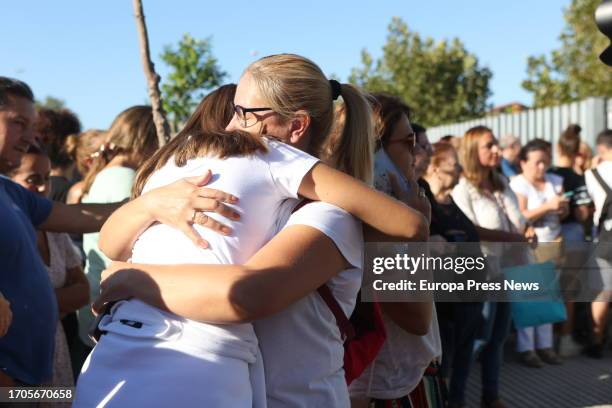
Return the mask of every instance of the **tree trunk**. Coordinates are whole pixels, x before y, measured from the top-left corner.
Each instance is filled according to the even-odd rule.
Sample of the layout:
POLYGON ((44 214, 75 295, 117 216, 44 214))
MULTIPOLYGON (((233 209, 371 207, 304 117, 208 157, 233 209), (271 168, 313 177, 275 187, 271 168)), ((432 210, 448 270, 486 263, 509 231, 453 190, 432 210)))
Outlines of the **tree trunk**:
POLYGON ((133 5, 139 37, 141 59, 147 81, 149 97, 151 101, 153 118, 156 128, 160 147, 164 145, 170 138, 169 126, 165 117, 165 113, 163 109, 159 87, 160 76, 155 71, 153 62, 151 61, 149 48, 148 37, 143 9, 141 0, 133 0, 133 5))

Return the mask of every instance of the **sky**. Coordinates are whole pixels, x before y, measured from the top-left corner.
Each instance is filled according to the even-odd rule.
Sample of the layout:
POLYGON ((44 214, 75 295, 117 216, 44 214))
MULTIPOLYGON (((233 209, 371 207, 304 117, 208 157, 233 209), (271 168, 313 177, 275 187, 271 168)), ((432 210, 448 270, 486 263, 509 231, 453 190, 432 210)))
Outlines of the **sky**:
MULTIPOLYGON (((379 57, 388 33, 387 28, 393 16, 400 16, 414 32, 439 40, 458 37, 469 51, 477 56, 481 65, 489 66, 494 75, 490 85, 493 92, 490 102, 495 105, 517 101, 530 105, 533 98, 519 86, 526 77, 527 56, 547 53, 559 46, 558 38, 564 25, 563 12, 571 0, 403 0, 355 0, 269 1, 143 0, 153 61, 162 78, 168 71, 159 57, 164 46, 176 44, 185 32, 196 38, 212 37, 213 53, 228 75, 227 81, 236 82, 249 63, 262 56, 282 52, 296 53, 311 58, 329 75, 333 74, 346 81, 352 68, 361 65, 360 54, 365 47, 374 57, 379 57)), ((131 105, 147 103, 147 89, 139 52, 137 34, 131 0, 87 2, 76 0, 49 1, 21 0, 3 2, 1 8, 0 75, 15 77, 27 82, 41 101, 48 95, 64 100, 67 106, 78 114, 85 128, 107 128, 118 113, 131 105)))

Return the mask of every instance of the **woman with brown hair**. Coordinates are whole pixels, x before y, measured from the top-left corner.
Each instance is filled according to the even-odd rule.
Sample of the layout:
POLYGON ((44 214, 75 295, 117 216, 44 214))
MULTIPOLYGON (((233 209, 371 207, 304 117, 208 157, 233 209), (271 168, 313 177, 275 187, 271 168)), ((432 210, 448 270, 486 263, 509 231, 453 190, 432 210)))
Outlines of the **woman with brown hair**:
MULTIPOLYGON (((501 157, 498 143, 489 127, 477 126, 468 130, 462 139, 459 158, 463 169, 463 176, 453 190, 452 197, 459 208, 475 225, 481 240, 485 242, 527 242, 525 234, 532 238, 533 230, 527 230, 525 221, 519 209, 516 197, 503 177, 497 171, 501 157)), ((509 332, 511 323, 510 304, 493 302, 489 304, 489 314, 487 324, 490 328, 490 336, 481 352, 483 393, 482 398, 483 407, 500 408, 506 407, 499 398, 499 379, 503 353, 503 345, 509 332)))
MULTIPOLYGON (((314 291, 331 278, 330 289, 348 315, 353 307, 361 276, 360 249, 363 243, 351 217, 337 208, 324 203, 310 203, 294 212, 285 229, 259 250, 254 245, 222 249, 233 241, 262 239, 260 231, 245 238, 245 228, 256 222, 268 222, 284 213, 288 216, 295 203, 258 206, 263 212, 250 208, 261 202, 266 191, 258 189, 255 181, 250 191, 242 175, 222 168, 226 163, 206 156, 215 145, 209 145, 209 150, 190 150, 205 155, 196 159, 219 170, 216 186, 227 188, 241 199, 238 209, 244 209, 240 223, 228 218, 222 220, 234 229, 235 237, 219 237, 202 231, 218 259, 186 265, 167 266, 135 264, 115 265, 110 272, 127 267, 131 269, 113 275, 103 286, 104 292, 96 307, 106 301, 134 297, 160 309, 183 317, 184 327, 193 329, 181 339, 196 338, 193 327, 215 332, 236 330, 235 339, 252 341, 250 320, 278 313, 254 324, 266 367, 268 405, 276 401, 294 401, 303 406, 342 406, 348 399, 342 371, 342 339, 330 312, 314 291), (297 373, 280 366, 291 360, 303 368, 297 373), (142 279, 141 283, 127 282, 123 279, 142 279), (298 356, 293 351, 296 346, 302 351, 298 356), (322 353, 331 357, 321 360, 322 353), (232 262, 239 265, 218 265, 232 262)), ((351 86, 328 81, 317 66, 307 59, 292 55, 279 55, 265 58, 251 65, 240 80, 234 99, 234 115, 228 128, 232 133, 221 135, 187 135, 183 141, 196 147, 212 136, 221 145, 233 139, 245 139, 259 147, 263 142, 273 154, 277 148, 289 152, 300 162, 303 154, 278 143, 275 139, 318 153, 330 164, 347 169, 365 181, 371 180, 371 144, 368 106, 360 92, 351 86), (333 100, 341 95, 347 107, 347 118, 339 145, 345 147, 353 156, 330 154, 335 150, 326 148, 326 138, 333 125, 333 100)), ((275 185, 290 183, 293 193, 334 202, 391 234, 407 237, 426 235, 427 227, 422 217, 405 206, 328 167, 316 163, 299 183, 300 174, 280 171, 283 158, 274 161, 275 185), (393 211, 397 217, 393 222, 378 212, 393 211)), ((251 349, 246 357, 225 355, 213 373, 205 358, 183 359, 185 372, 180 364, 168 366, 177 376, 171 384, 165 383, 164 396, 151 394, 150 398, 171 398, 165 390, 187 372, 192 392, 183 395, 183 400, 251 406, 257 400, 259 383, 246 386, 243 368, 257 363, 251 349), (210 379, 220 386, 205 384, 195 392, 189 367, 199 366, 197 381, 210 379), (223 392, 229 386, 233 392, 223 392)), ((112 258, 123 259, 129 255, 135 237, 156 218, 147 208, 145 195, 167 201, 173 186, 147 192, 116 213, 103 230, 103 248, 112 258)), ((130 301, 114 309, 103 327, 110 328, 120 324, 121 310, 130 301)), ((225 156, 227 161, 243 167, 257 157, 253 154, 240 157, 225 156)), ((218 223, 220 218, 202 214, 190 204, 191 222, 202 216, 218 223)), ((96 391, 95 380, 80 387, 83 392, 109 392, 107 388, 96 391)), ((190 151, 176 148, 174 160, 165 166, 181 166, 175 161, 190 158, 177 153, 190 151)), ((113 402, 134 398, 125 388, 113 397, 113 402)), ((149 163, 155 163, 171 149, 164 147, 149 163)), ((155 184, 157 175, 165 171, 163 166, 145 182, 155 184)), ((102 337, 101 346, 118 338, 109 334, 102 337)), ((226 339, 222 334, 217 345, 227 347, 226 339)), ((145 179, 152 166, 145 166, 142 175, 145 179)), ((136 241, 134 255, 143 252, 136 241)), ((154 372, 138 373, 148 379, 154 372)), ((201 347, 212 340, 201 338, 201 347)), ((236 142, 227 144, 225 148, 241 145, 236 142)), ((177 249, 172 239, 167 247, 177 249)), ((253 171, 247 173, 253 178, 259 176, 253 171)), ((148 356, 164 358, 163 353, 148 356)), ((95 350, 90 361, 96 362, 95 350)))
MULTIPOLYGON (((441 348, 436 313, 432 306, 432 302, 400 302, 381 302, 382 319, 386 332, 386 338, 373 362, 367 367, 361 375, 350 384, 349 390, 353 408, 365 406, 385 407, 392 403, 401 406, 427 407, 428 405, 411 394, 421 382, 425 371, 433 359, 440 356, 441 348), (399 356, 395 350, 404 350, 399 356)), ((399 190, 408 190, 411 194, 410 205, 429 218, 430 212, 429 203, 416 182, 415 167, 415 154, 417 147, 417 138, 410 122, 410 109, 400 98, 386 94, 372 94, 371 99, 376 132, 375 178, 374 183, 377 189, 393 196, 398 188, 392 189, 393 184, 399 184, 399 190)))

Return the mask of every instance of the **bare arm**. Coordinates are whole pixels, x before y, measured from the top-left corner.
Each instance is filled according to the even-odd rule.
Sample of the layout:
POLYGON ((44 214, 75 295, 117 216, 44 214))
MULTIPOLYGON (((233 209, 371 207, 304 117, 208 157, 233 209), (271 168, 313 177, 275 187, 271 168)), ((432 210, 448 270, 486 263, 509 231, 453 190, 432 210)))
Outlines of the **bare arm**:
POLYGON ((78 204, 68 205, 54 201, 52 209, 50 214, 44 222, 37 227, 41 230, 52 232, 83 233, 87 233, 96 232, 100 230, 104 222, 114 210, 116 210, 122 203, 98 204, 78 204))
MULTIPOLYGON (((433 309, 433 301, 427 302, 414 302, 405 301, 401 302, 380 302, 382 312, 397 325, 405 331, 412 334, 422 336, 428 333, 430 328, 433 309)), ((397 197, 403 202, 408 204, 422 214, 426 216, 427 221, 430 222, 431 216, 431 206, 428 199, 423 195, 419 195, 420 188, 416 182, 412 183, 410 192, 403 191, 393 174, 389 174, 389 179, 392 185, 393 195, 397 197)), ((391 242, 406 241, 406 239, 394 237, 384 234, 377 230, 367 226, 363 229, 366 242, 391 242)))
POLYGON ((75 204, 80 203, 83 197, 83 190, 84 182, 80 181, 76 183, 69 189, 66 200, 66 204, 75 204))
POLYGON ((568 200, 560 195, 549 200, 539 207, 529 210, 527 207, 527 197, 521 194, 516 193, 520 211, 529 222, 533 222, 541 218, 552 211, 561 214, 567 209, 568 200))
POLYGON ((149 213, 142 197, 137 198, 137 199, 130 201, 119 208, 109 217, 102 227, 98 242, 99 249, 108 257, 113 260, 126 261, 130 258, 133 245, 138 236, 150 225, 154 222, 149 213))
POLYGON ((406 240, 410 239, 420 241, 426 241, 429 233, 429 225, 425 217, 417 211, 403 203, 383 193, 377 191, 358 180, 319 162, 304 178, 299 189, 299 193, 307 198, 326 202, 338 206, 386 235, 402 238, 406 240))
POLYGON ((534 209, 528 210, 527 207, 527 197, 521 194, 515 193, 518 201, 520 211, 528 222, 533 222, 541 218, 551 211, 550 207, 546 204, 534 209))
POLYGON ((66 285, 63 287, 55 290, 60 313, 65 314, 73 312, 89 303, 89 283, 81 267, 79 266, 67 269, 66 285))
POLYGON ((231 323, 248 322, 268 316, 279 311, 315 290, 349 265, 330 238, 314 228, 301 225, 294 225, 284 229, 259 251, 244 265, 173 265, 169 266, 115 263, 102 274, 101 294, 94 304, 94 309, 99 310, 105 302, 134 297, 154 306, 194 320, 219 323, 231 323))

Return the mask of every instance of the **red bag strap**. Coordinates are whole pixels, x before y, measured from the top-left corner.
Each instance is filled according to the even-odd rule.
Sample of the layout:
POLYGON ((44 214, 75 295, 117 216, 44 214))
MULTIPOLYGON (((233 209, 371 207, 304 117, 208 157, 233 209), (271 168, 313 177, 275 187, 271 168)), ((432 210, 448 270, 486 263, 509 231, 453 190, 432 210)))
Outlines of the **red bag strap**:
MULTIPOLYGON (((355 330, 349 319, 344 312, 333 295, 330 289, 327 285, 322 285, 317 290, 319 294, 326 304, 334 316, 344 342, 352 340, 355 336, 355 330)), ((305 205, 313 201, 308 199, 304 199, 292 209, 292 213, 297 211, 305 205)))
POLYGON ((333 295, 330 289, 327 285, 323 285, 316 289, 334 316, 344 342, 352 340, 355 336, 355 329, 333 295))

